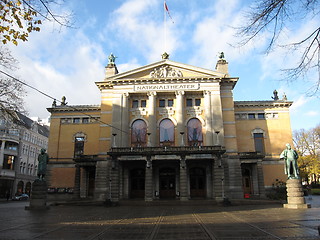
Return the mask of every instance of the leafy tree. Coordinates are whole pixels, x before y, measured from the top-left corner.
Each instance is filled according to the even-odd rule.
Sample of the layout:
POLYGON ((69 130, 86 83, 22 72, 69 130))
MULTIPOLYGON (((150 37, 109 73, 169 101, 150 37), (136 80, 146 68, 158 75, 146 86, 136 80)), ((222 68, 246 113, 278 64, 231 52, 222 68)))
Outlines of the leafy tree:
POLYGON ((308 130, 301 129, 294 132, 293 137, 295 147, 298 152, 300 156, 298 160, 298 163, 300 170, 301 177, 305 178, 308 182, 310 180, 313 182, 319 182, 320 174, 320 125, 312 129, 308 130))
POLYGON ((320 18, 320 7, 319 0, 255 0, 250 9, 245 15, 247 22, 242 23, 238 30, 237 34, 242 40, 238 43, 242 47, 267 32, 271 33, 268 46, 266 50, 267 53, 279 47, 285 47, 291 52, 295 52, 300 55, 297 65, 284 70, 287 74, 287 79, 292 80, 296 80, 301 77, 306 77, 308 73, 315 71, 319 74, 316 83, 311 89, 311 93, 314 94, 319 90, 320 84, 320 24, 313 29, 297 42, 290 42, 283 45, 279 45, 279 37, 286 29, 299 26, 304 23, 306 17, 308 17, 315 20, 320 18))
POLYGON ((56 5, 58 3, 53 0, 0 0, 0 41, 4 44, 11 42, 17 46, 19 40, 23 41, 27 41, 30 33, 36 31, 40 31, 40 26, 44 20, 54 21, 55 22, 62 26, 70 26, 69 23, 70 15, 59 15, 55 14, 52 10, 52 5, 56 5))

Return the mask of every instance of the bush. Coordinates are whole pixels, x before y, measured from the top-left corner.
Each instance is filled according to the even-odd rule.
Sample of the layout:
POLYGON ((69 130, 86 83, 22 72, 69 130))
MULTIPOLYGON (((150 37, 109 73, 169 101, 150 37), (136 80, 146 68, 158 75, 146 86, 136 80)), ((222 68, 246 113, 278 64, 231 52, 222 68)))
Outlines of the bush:
POLYGON ((311 189, 311 194, 314 195, 320 195, 320 189, 311 189))
POLYGON ((285 200, 287 199, 287 195, 286 186, 285 182, 282 181, 277 179, 272 185, 272 188, 266 190, 266 197, 272 200, 285 200))

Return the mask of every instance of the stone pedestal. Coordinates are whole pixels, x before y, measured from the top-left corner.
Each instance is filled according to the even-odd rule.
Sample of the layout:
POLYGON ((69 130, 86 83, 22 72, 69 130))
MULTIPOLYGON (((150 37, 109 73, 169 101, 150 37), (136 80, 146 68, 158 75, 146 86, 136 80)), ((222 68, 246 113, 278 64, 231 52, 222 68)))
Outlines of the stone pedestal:
POLYGON ((26 210, 45 210, 49 208, 46 203, 47 203, 47 185, 46 181, 35 180, 33 184, 32 185, 32 189, 30 201, 30 205, 25 207, 26 210))
POLYGON ((286 184, 287 190, 287 201, 288 203, 283 205, 284 208, 298 209, 305 208, 310 208, 311 206, 310 204, 306 204, 304 197, 303 191, 301 183, 299 179, 288 179, 286 184))

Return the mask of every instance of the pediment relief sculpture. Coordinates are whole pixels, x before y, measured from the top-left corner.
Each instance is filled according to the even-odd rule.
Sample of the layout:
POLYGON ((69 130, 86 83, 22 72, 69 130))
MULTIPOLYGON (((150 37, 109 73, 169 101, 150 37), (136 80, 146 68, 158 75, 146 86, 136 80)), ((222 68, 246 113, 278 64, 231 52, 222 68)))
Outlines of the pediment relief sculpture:
POLYGON ((152 71, 150 73, 150 77, 155 78, 159 78, 176 77, 183 77, 182 71, 174 69, 169 66, 161 66, 163 67, 156 68, 152 71))

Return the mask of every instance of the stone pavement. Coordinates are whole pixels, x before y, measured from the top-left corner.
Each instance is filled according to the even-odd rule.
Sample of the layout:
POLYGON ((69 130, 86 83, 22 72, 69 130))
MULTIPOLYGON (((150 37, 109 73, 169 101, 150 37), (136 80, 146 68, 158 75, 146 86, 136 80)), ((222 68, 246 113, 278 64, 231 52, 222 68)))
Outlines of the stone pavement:
POLYGON ((202 205, 135 206, 106 207, 102 206, 51 206, 50 210, 40 211, 28 211, 24 209, 28 202, 0 202, 0 240, 15 239, 105 239, 109 240, 132 239, 138 240, 145 239, 154 239, 175 240, 179 239, 190 240, 219 239, 223 240, 290 239, 320 239, 317 228, 320 224, 320 196, 306 199, 312 204, 312 209, 284 209, 280 204, 262 205, 247 205, 223 207, 222 206, 202 205))

